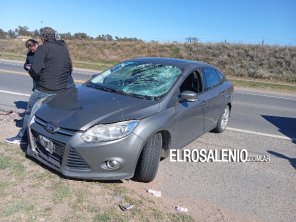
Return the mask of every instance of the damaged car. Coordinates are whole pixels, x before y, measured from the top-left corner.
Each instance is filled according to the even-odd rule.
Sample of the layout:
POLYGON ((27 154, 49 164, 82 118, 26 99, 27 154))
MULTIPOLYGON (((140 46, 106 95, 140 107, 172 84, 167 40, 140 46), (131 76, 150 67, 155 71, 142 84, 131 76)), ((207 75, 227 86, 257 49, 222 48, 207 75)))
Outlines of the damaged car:
POLYGON ((232 106, 233 85, 218 69, 211 65, 194 61, 166 58, 153 58, 137 58, 125 61, 95 76, 83 84, 67 90, 60 94, 46 99, 31 119, 28 130, 29 138, 29 144, 27 148, 27 154, 67 177, 96 180, 114 180, 132 178, 138 181, 149 182, 155 178, 161 158, 167 158, 170 149, 180 149, 193 141, 200 136, 209 131, 222 132, 226 129, 232 106))

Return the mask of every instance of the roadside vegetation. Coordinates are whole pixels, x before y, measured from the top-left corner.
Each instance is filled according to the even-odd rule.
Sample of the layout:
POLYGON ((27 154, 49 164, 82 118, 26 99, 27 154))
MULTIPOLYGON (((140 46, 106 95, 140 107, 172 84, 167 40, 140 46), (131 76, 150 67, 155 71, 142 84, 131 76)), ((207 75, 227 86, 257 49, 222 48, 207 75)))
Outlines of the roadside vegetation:
MULTIPOLYGON (((149 56, 168 57, 196 60, 212 64, 218 67, 231 79, 235 79, 235 83, 240 86, 260 87, 259 84, 250 83, 252 80, 264 82, 260 84, 275 89, 282 88, 292 91, 296 91, 296 47, 290 46, 238 44, 222 43, 200 43, 197 38, 189 37, 185 43, 162 43, 154 41, 146 42, 136 38, 126 38, 114 37, 110 35, 100 35, 95 38, 91 37, 84 33, 76 33, 72 35, 69 33, 61 33, 61 38, 65 40, 69 48, 72 59, 75 67, 102 70, 107 68, 118 62, 135 57, 149 56), (285 87, 285 83, 289 83, 289 87, 285 87), (277 83, 276 86, 268 83, 277 83), (283 87, 277 87, 280 83, 283 87)), ((17 29, 6 32, 0 30, 0 58, 23 60, 26 52, 24 45, 25 39, 31 37, 40 40, 36 37, 37 31, 28 31, 28 27, 19 26, 17 29)))
POLYGON ((6 144, 0 142, 0 215, 1 221, 195 221, 189 214, 176 213, 173 208, 170 210, 166 210, 156 202, 156 198, 145 197, 125 187, 120 181, 111 183, 94 181, 72 180, 65 179, 27 158, 18 146, 6 144), (119 208, 119 204, 131 204, 136 206, 128 211, 123 211, 119 208))

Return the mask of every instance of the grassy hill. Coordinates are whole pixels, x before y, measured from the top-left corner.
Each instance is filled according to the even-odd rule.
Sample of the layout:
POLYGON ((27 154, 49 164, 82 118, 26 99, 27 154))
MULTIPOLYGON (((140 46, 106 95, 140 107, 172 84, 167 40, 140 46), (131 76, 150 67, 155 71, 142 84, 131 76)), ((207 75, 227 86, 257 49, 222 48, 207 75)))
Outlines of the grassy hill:
MULTIPOLYGON (((218 67, 230 77, 234 77, 271 80, 282 81, 296 83, 296 47, 286 46, 268 46, 239 44, 217 43, 163 43, 153 42, 149 43, 145 42, 98 41, 92 40, 68 40, 67 42, 74 65, 88 68, 103 69, 108 67, 117 62, 134 57, 147 56, 154 56, 180 58, 186 59, 197 60, 212 64, 218 67)), ((10 39, 8 40, 0 40, 0 56, 6 55, 5 57, 9 56, 23 58, 26 52, 23 40, 10 39)))

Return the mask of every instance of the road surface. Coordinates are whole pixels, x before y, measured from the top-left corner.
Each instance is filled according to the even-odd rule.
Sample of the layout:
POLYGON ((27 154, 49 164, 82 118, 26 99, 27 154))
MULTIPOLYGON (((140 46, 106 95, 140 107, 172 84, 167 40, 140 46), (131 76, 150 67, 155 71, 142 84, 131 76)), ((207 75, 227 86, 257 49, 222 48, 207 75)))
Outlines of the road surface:
MULTIPOLYGON (((233 108, 228 130, 221 134, 209 133, 201 137, 185 148, 192 149, 246 149, 250 154, 259 155, 269 155, 272 160, 268 163, 264 162, 250 163, 180 163, 171 162, 167 159, 161 162, 157 178, 150 185, 157 189, 162 190, 163 194, 175 201, 175 204, 182 204, 187 206, 197 219, 202 210, 203 202, 219 210, 211 214, 210 212, 208 218, 198 218, 208 220, 226 220, 223 214, 230 213, 243 219, 263 221, 296 221, 296 108, 296 95, 281 93, 274 93, 239 89, 234 92, 233 108)), ((26 106, 26 102, 31 92, 32 80, 23 69, 21 63, 0 60, 0 110, 15 110, 22 111, 26 106)), ((75 69, 73 75, 78 84, 89 79, 92 75, 98 73, 92 71, 75 69)))

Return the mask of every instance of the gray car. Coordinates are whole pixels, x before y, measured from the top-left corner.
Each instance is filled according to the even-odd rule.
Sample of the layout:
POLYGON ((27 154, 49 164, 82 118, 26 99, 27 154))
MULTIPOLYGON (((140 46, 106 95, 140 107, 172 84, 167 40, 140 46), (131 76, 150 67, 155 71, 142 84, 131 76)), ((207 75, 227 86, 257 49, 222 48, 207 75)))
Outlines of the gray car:
POLYGON ((27 150, 27 154, 67 177, 86 179, 105 180, 112 180, 132 178, 139 181, 150 182, 155 178, 161 157, 167 157, 170 149, 180 149, 208 131, 224 132, 229 119, 232 101, 233 86, 217 68, 208 64, 193 61, 167 58, 137 58, 120 63, 96 76, 85 83, 46 100, 31 119, 28 132, 30 140, 27 150))

